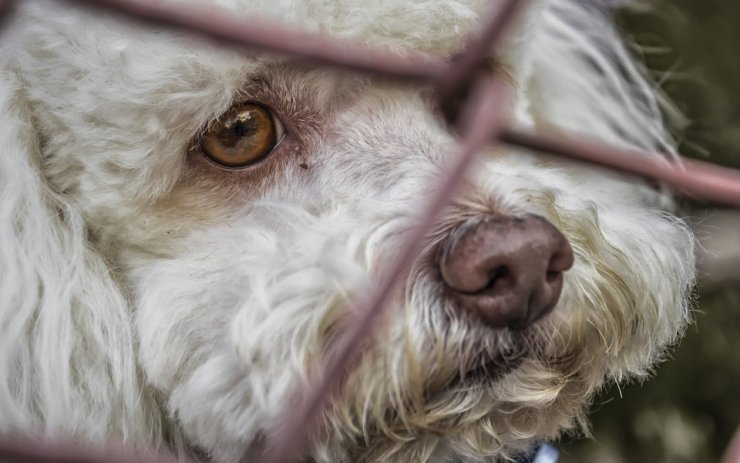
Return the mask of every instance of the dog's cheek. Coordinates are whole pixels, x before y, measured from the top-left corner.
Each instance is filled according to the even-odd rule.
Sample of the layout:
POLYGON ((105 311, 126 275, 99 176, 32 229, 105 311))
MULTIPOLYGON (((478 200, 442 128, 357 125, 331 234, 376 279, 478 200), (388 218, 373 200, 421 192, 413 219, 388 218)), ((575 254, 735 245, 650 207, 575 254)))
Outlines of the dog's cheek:
MULTIPOLYGON (((663 211, 642 209, 637 211, 619 211, 614 215, 602 214, 602 224, 605 236, 615 247, 625 254, 620 266, 615 265, 614 272, 622 276, 623 285, 614 284, 614 289, 619 290, 624 294, 623 299, 633 304, 612 308, 614 312, 622 311, 623 323, 612 326, 609 331, 611 342, 605 344, 608 360, 608 376, 618 380, 631 375, 644 376, 650 372, 655 363, 663 360, 667 349, 680 338, 689 320, 690 293, 694 284, 695 261, 693 236, 687 226, 679 219, 663 211)), ((589 322, 597 327, 598 321, 595 316, 589 322)))
POLYGON ((694 282, 693 236, 681 220, 660 210, 644 209, 624 204, 607 204, 560 197, 556 194, 550 203, 533 196, 530 205, 537 204, 543 213, 550 207, 555 214, 550 217, 568 237, 576 255, 576 264, 566 275, 563 293, 556 309, 534 329, 537 338, 546 342, 542 350, 500 381, 494 388, 497 411, 508 410, 506 423, 498 419, 498 428, 516 432, 521 436, 556 437, 562 430, 585 425, 584 407, 605 383, 648 374, 655 363, 662 360, 667 349, 679 339, 689 319, 689 295, 694 282))
POLYGON ((266 401, 263 392, 275 383, 265 384, 254 379, 271 377, 252 370, 239 357, 231 340, 231 324, 238 309, 244 303, 244 296, 234 289, 240 275, 224 255, 214 251, 207 259, 190 257, 155 263, 138 267, 133 276, 137 302, 136 321, 140 344, 139 359, 147 382, 159 391, 165 399, 165 407, 172 420, 182 429, 191 445, 201 448, 221 461, 235 461, 251 446, 265 421, 266 401))
POLYGON ((560 210, 565 230, 576 254, 576 264, 567 274, 561 302, 550 318, 549 346, 546 354, 563 373, 582 382, 588 396, 598 390, 607 381, 647 375, 656 362, 662 360, 667 348, 679 339, 689 319, 689 295, 694 282, 693 237, 681 220, 662 211, 615 205, 594 205, 590 210, 577 213, 560 210))
POLYGON ((597 390, 606 378, 617 379, 635 375, 645 375, 656 362, 661 360, 667 348, 679 338, 689 319, 689 295, 694 283, 694 238, 683 221, 663 210, 643 206, 634 185, 614 177, 608 177, 609 187, 603 191, 567 171, 543 168, 527 156, 500 156, 486 164, 486 178, 477 179, 480 185, 507 210, 534 212, 547 218, 563 232, 570 242, 576 257, 574 267, 567 272, 560 302, 549 318, 552 327, 541 335, 549 340, 548 358, 557 360, 557 366, 586 380, 591 390, 597 390))
MULTIPOLYGON (((283 204, 273 209, 267 204, 262 212, 192 234, 178 247, 182 254, 167 258, 152 256, 129 263, 129 276, 136 303, 136 323, 140 344, 140 362, 148 382, 165 397, 167 411, 193 444, 226 461, 232 461, 258 443, 260 433, 271 426, 272 422, 320 356, 334 327, 345 312, 347 299, 365 279, 365 271, 357 261, 356 248, 363 241, 342 234, 343 224, 337 224, 334 217, 317 218, 283 204)), ((346 231, 357 230, 348 224, 346 231)))
POLYGON ((136 312, 135 319, 140 345, 140 361, 150 384, 163 391, 171 391, 185 373, 192 370, 207 354, 207 347, 224 344, 223 340, 228 333, 227 324, 236 296, 225 291, 220 298, 213 298, 213 282, 219 278, 218 273, 207 268, 199 268, 199 263, 190 259, 174 259, 165 261, 141 264, 128 274, 134 291, 136 312))

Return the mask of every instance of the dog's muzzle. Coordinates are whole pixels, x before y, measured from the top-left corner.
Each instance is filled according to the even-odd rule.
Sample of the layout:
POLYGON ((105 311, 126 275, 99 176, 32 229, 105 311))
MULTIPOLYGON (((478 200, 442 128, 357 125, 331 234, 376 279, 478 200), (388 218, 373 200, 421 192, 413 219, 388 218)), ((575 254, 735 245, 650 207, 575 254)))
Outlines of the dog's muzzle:
POLYGON ((470 219, 453 232, 438 254, 438 264, 441 275, 453 298, 461 308, 471 311, 491 327, 502 328, 523 329, 548 313, 557 304, 563 285, 563 273, 573 265, 574 258, 572 249, 567 239, 555 226, 541 216, 529 215, 518 217, 498 215, 489 215, 470 219))

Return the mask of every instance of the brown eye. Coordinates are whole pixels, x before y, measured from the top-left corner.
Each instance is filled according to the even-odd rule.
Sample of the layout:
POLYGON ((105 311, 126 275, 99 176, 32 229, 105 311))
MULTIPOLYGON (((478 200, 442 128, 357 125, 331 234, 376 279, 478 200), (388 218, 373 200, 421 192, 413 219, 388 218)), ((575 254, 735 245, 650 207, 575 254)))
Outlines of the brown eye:
POLYGON ((225 167, 234 168, 244 167, 259 161, 271 153, 280 140, 282 133, 282 127, 279 122, 269 110, 262 106, 252 103, 245 103, 234 107, 211 123, 207 128, 201 142, 201 147, 204 154, 214 162, 225 167))

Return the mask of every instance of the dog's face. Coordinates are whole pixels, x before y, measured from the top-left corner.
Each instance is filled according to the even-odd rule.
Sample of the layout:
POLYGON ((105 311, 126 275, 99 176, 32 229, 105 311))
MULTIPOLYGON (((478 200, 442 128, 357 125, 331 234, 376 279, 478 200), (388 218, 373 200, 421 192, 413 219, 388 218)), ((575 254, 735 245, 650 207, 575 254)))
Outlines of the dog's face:
MULTIPOLYGON (((258 451, 292 393, 304 382, 352 310, 352 297, 362 294, 403 241, 423 202, 455 151, 455 138, 422 90, 299 63, 287 58, 225 51, 180 34, 158 32, 42 2, 20 6, 17 24, 10 24, 7 66, 16 74, 33 133, 29 153, 38 152, 41 175, 66 214, 81 218, 87 233, 83 252, 95 256, 94 274, 113 274, 112 284, 79 284, 88 293, 116 292, 96 303, 124 304, 118 343, 133 345, 141 397, 155 397, 104 411, 108 434, 140 436, 143 441, 182 434, 187 445, 229 462, 258 451), (168 424, 142 416, 160 413, 168 424)), ((686 297, 693 278, 692 238, 681 222, 659 209, 661 197, 650 188, 611 174, 508 148, 491 148, 476 166, 396 294, 376 338, 326 414, 311 448, 315 461, 473 461, 524 450, 532 443, 583 423, 582 410, 605 381, 645 374, 687 321, 686 297), (534 273, 536 281, 522 290, 519 283, 534 273)), ((537 5, 505 60, 514 90, 516 122, 534 127, 559 126, 614 141, 653 149, 666 140, 653 99, 599 12, 586 11, 570 0, 554 0, 537 5), (600 49, 582 40, 600 27, 605 29, 600 49)), ((473 1, 367 2, 344 0, 329 2, 225 0, 213 2, 236 11, 277 16, 316 30, 440 58, 456 50, 483 8, 473 1)), ((103 362, 112 377, 137 374, 117 363, 113 346, 103 362)), ((104 392, 91 390, 89 377, 85 392, 97 401, 126 387, 107 384, 104 392)), ((99 436, 82 425, 60 421, 56 428, 99 436)), ((104 327, 113 316, 97 309, 94 321, 104 327)), ((85 369, 84 359, 73 359, 74 368, 85 369)), ((102 328, 96 339, 112 335, 102 328)))

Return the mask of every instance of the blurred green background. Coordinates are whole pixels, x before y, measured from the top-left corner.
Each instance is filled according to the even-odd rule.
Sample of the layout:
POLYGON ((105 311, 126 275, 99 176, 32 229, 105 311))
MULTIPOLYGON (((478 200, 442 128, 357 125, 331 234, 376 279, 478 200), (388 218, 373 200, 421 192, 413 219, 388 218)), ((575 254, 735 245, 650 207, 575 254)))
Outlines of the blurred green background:
POLYGON ((622 10, 618 15, 618 20, 635 45, 635 51, 643 56, 654 79, 673 100, 687 118, 687 125, 683 131, 681 149, 684 154, 740 167, 740 157, 737 153, 740 146, 740 2, 733 0, 657 0, 641 4, 646 6, 622 10))
MULTIPOLYGON (((697 292, 695 323, 670 360, 659 368, 655 377, 645 383, 610 388, 596 399, 591 413, 593 440, 564 439, 559 444, 562 463, 624 463, 628 462, 685 463, 718 462, 740 423, 740 278, 717 285, 700 287, 697 292)), ((682 128, 676 132, 683 155, 740 168, 740 0, 657 0, 617 12, 618 23, 634 44, 634 52, 646 62, 652 77, 686 117, 682 128)), ((683 203, 683 214, 703 220, 717 213, 698 204, 683 203)))

